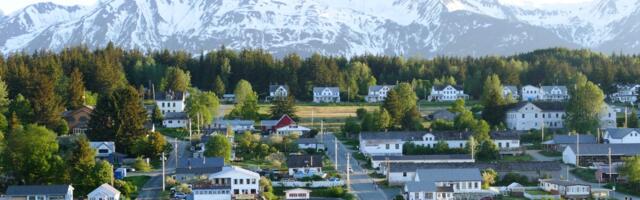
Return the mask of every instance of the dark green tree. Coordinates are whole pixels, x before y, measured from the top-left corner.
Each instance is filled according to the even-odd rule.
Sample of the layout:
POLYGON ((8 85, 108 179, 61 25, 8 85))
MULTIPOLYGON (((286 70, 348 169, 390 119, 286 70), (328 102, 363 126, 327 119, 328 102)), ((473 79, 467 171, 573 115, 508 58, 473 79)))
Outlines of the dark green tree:
POLYGON ((214 79, 214 84, 213 89, 214 93, 220 96, 225 94, 225 86, 224 82, 220 76, 216 76, 215 81, 214 79))
POLYGON ((294 113, 296 112, 295 107, 295 101, 293 97, 294 96, 289 96, 286 98, 276 99, 272 101, 273 105, 270 108, 271 119, 276 119, 282 117, 280 116, 287 115, 293 119, 297 119, 297 115, 294 113))
POLYGON ((574 130, 580 133, 588 133, 595 134, 596 130, 599 126, 599 113, 602 111, 604 103, 604 93, 597 85, 587 80, 586 76, 578 73, 574 79, 574 87, 570 91, 570 97, 567 106, 567 110, 565 122, 569 130, 574 130))
POLYGON ((484 83, 483 90, 481 98, 481 102, 484 108, 482 114, 482 118, 486 120, 489 124, 496 125, 504 121, 505 115, 504 108, 503 108, 506 103, 503 97, 503 89, 498 75, 495 74, 488 76, 484 83))
POLYGON ((156 124, 161 124, 163 120, 163 116, 161 111, 157 105, 155 105, 152 114, 152 122, 156 124))
POLYGON ((116 109, 116 114, 114 119, 115 129, 116 130, 115 135, 116 149, 121 149, 125 153, 129 153, 134 146, 135 142, 145 136, 147 132, 144 125, 147 120, 147 113, 140 101, 140 96, 135 88, 131 86, 128 86, 121 89, 116 90, 113 96, 117 106, 116 109))
POLYGON ((639 125, 637 112, 636 109, 632 109, 630 116, 628 116, 629 118, 627 126, 630 128, 636 128, 640 127, 639 125))
POLYGON ((190 73, 176 67, 170 67, 166 69, 165 76, 163 80, 163 89, 168 91, 185 92, 190 87, 191 79, 190 73))
POLYGON ((67 107, 70 109, 77 109, 84 105, 85 93, 85 89, 82 72, 77 68, 74 68, 70 75, 70 78, 68 86, 68 92, 67 90, 68 96, 67 107))
POLYGON ((76 192, 82 196, 88 194, 91 190, 95 189, 94 180, 93 181, 95 162, 94 156, 95 158, 96 153, 91 147, 89 142, 86 138, 82 137, 75 141, 75 146, 67 157, 65 162, 69 164, 68 165, 67 169, 71 179, 71 183, 73 183, 76 192))
POLYGON ((58 144, 56 139, 57 135, 53 131, 49 130, 42 126, 32 125, 27 126, 16 130, 6 138, 6 149, 10 149, 2 153, 2 162, 6 175, 12 177, 17 183, 24 184, 45 184, 53 182, 58 178, 59 174, 55 174, 56 169, 61 169, 62 159, 58 154, 58 144))
POLYGON ((216 134, 209 139, 205 146, 206 151, 205 149, 204 155, 209 157, 212 156, 221 157, 226 161, 224 162, 229 162, 231 157, 231 145, 229 141, 225 136, 218 134, 216 134))

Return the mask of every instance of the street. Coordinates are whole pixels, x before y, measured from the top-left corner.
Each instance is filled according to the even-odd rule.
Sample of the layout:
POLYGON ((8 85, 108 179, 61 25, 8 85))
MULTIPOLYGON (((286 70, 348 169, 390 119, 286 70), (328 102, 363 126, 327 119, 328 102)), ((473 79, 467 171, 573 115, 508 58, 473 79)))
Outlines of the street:
MULTIPOLYGON (((141 175, 147 175, 152 177, 149 180, 144 186, 143 188, 139 189, 139 196, 135 199, 144 200, 151 200, 160 199, 160 194, 162 190, 162 170, 158 169, 148 173, 138 173, 141 175)), ((171 143, 174 147, 171 153, 168 158, 167 162, 165 162, 166 170, 165 172, 167 176, 175 172, 176 165, 176 161, 177 159, 176 154, 176 150, 179 157, 192 157, 188 153, 187 149, 189 145, 187 141, 175 140, 174 138, 166 137, 165 135, 166 140, 171 143), (174 148, 176 143, 177 143, 178 148, 174 148)))
MULTIPOLYGON (((358 164, 357 160, 351 157, 350 164, 354 172, 350 175, 351 179, 351 191, 358 199, 369 200, 388 200, 393 198, 400 191, 394 190, 384 192, 380 186, 374 186, 374 182, 372 178, 368 176, 362 167, 358 164)), ((342 143, 338 141, 338 168, 341 173, 344 181, 346 181, 346 152, 353 153, 353 151, 345 147, 342 143)), ((328 149, 327 153, 333 163, 335 160, 335 147, 334 142, 335 136, 332 134, 325 134, 323 137, 323 141, 328 149)))

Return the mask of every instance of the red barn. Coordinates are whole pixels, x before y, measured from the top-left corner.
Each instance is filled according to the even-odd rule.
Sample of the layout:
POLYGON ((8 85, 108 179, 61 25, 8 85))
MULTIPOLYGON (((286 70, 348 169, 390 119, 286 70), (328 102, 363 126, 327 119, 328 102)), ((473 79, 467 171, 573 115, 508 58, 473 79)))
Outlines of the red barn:
POLYGON ((276 129, 296 123, 292 118, 287 115, 283 115, 280 119, 276 120, 262 120, 260 124, 260 127, 263 132, 268 133, 272 133, 276 131, 276 129))

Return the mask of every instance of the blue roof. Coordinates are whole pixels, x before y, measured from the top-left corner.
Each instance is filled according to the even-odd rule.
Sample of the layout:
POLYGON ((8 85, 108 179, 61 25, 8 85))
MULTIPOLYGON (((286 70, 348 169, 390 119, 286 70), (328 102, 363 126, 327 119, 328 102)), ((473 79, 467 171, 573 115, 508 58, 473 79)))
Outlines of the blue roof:
POLYGON ((610 137, 616 139, 620 139, 624 137, 630 133, 634 131, 638 133, 640 133, 640 128, 608 128, 610 129, 605 129, 605 132, 609 134, 610 137))
MULTIPOLYGON (((575 144, 577 140, 576 135, 555 135, 553 139, 554 144, 575 144)), ((580 135, 579 139, 581 144, 594 144, 597 142, 595 137, 593 135, 581 134, 580 135)))

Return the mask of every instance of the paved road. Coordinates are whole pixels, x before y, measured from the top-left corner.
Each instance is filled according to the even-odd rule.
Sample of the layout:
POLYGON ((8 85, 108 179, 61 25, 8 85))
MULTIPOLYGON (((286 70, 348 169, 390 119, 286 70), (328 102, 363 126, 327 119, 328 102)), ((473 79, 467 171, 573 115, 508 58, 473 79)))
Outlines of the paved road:
MULTIPOLYGON (((359 199, 366 200, 387 200, 393 198, 379 187, 374 186, 373 179, 368 176, 353 157, 351 157, 350 162, 351 166, 354 171, 351 176, 351 193, 355 194, 359 199)), ((346 152, 353 152, 345 147, 341 142, 338 142, 338 170, 343 173, 343 181, 344 179, 346 182, 346 174, 344 174, 346 171, 346 152)), ((328 148, 327 153, 333 162, 335 159, 335 151, 334 138, 333 134, 325 134, 323 138, 324 142, 328 148)))
MULTIPOLYGON (((161 169, 146 173, 140 173, 140 175, 147 175, 151 177, 147 183, 142 187, 137 199, 142 200, 155 200, 160 199, 160 193, 162 190, 162 174, 161 169)), ((177 153, 179 157, 192 157, 188 153, 187 149, 189 145, 187 141, 183 141, 177 140, 176 142, 174 138, 166 137, 165 135, 166 140, 170 142, 174 146, 177 142, 178 148, 174 147, 166 163, 166 173, 167 175, 175 173, 176 163, 177 158, 175 153, 177 153)))

